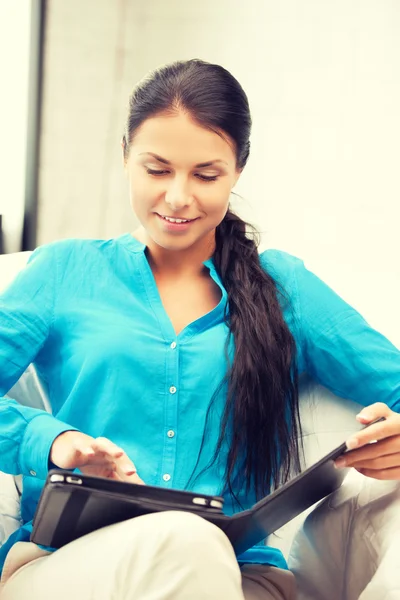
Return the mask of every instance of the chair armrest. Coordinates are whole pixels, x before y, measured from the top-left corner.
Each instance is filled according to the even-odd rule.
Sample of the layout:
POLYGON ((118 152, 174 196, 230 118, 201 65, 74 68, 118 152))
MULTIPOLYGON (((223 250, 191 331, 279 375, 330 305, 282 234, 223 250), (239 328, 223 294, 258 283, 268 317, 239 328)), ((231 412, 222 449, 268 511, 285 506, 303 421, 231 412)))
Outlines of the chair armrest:
POLYGON ((16 480, 13 476, 0 472, 0 546, 4 543, 11 534, 21 526, 22 522, 20 511, 20 494, 16 484, 16 480))
MULTIPOLYGON (((305 454, 301 458, 302 468, 305 469, 317 461, 330 451, 345 441, 358 427, 354 416, 360 411, 361 405, 350 400, 340 398, 323 386, 317 383, 305 373, 299 379, 299 406, 302 429, 302 442, 305 454)), ((267 544, 280 549, 287 558, 294 536, 303 523, 308 514, 312 512, 316 505, 314 505, 278 530, 268 538, 267 544)))
POLYGON ((18 381, 9 391, 6 396, 17 401, 22 405, 45 410, 50 413, 52 412, 46 387, 38 376, 35 366, 31 364, 18 381))
MULTIPOLYGON (((20 512, 20 498, 22 491, 22 477, 9 475, 0 471, 0 547, 13 532, 21 526, 22 522, 20 512)), ((24 405, 52 412, 45 387, 38 377, 36 370, 32 363, 18 381, 8 393, 7 397, 12 398, 24 405)))

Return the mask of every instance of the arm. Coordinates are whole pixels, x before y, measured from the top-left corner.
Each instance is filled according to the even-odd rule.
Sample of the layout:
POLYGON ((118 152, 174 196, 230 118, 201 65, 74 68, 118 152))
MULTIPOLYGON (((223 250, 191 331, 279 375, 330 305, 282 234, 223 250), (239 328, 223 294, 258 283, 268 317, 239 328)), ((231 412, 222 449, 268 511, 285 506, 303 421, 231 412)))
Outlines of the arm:
POLYGON ((295 268, 298 291, 298 311, 300 318, 302 337, 302 349, 308 373, 317 381, 342 398, 348 398, 366 406, 378 402, 386 403, 392 410, 400 411, 400 351, 384 336, 372 328, 358 312, 342 299, 326 284, 306 268, 303 262, 299 260, 295 268))
MULTIPOLYGON (((24 406, 13 400, 0 398, 0 469, 6 473, 30 475, 45 479, 50 465, 68 469, 80 468, 84 473, 137 483, 143 483, 137 473, 134 465, 125 452, 106 438, 93 438, 57 419, 45 411, 24 406)), ((27 266, 0 298, 0 395, 7 393, 38 354, 52 333, 59 288, 57 261, 57 243, 39 248, 34 252, 27 266)))
MULTIPOLYGON (((10 389, 41 350, 51 332, 55 309, 57 290, 57 272, 56 245, 52 244, 38 249, 32 255, 26 267, 0 297, 0 397, 10 389)), ((55 438, 63 432, 74 428, 60 421, 45 411, 22 406, 13 400, 0 398, 0 470, 13 474, 35 474, 40 478, 45 478, 48 471, 48 459, 51 446, 55 438)))
POLYGON ((352 450, 336 461, 336 467, 352 466, 366 476, 386 480, 400 480, 400 388, 400 351, 385 337, 368 325, 364 318, 318 278, 306 269, 300 260, 297 268, 298 298, 302 336, 302 348, 308 372, 319 382, 341 397, 355 400, 366 407, 356 416, 359 422, 366 424, 380 417, 384 417, 385 421, 373 425, 351 437, 347 442, 347 447, 352 450))

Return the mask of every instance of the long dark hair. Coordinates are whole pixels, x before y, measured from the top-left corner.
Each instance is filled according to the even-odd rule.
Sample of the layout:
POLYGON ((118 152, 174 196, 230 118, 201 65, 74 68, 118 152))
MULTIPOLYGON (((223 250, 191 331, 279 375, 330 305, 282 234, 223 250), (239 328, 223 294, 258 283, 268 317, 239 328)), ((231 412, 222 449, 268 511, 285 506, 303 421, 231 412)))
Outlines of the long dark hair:
MULTIPOLYGON (((228 304, 225 319, 234 338, 235 354, 227 373, 228 393, 215 455, 219 453, 225 439, 229 434, 229 450, 225 474, 225 484, 234 496, 232 481, 239 471, 241 479, 235 487, 245 485, 248 491, 253 485, 258 498, 265 495, 270 489, 287 480, 289 473, 299 471, 299 442, 298 377, 295 341, 283 317, 283 304, 291 302, 273 278, 261 265, 257 248, 259 241, 256 230, 243 221, 229 209, 216 231, 216 247, 213 260, 228 295, 228 304)), ((227 134, 235 143, 237 164, 240 169, 244 167, 249 156, 251 119, 247 97, 237 80, 223 67, 198 60, 176 62, 154 71, 138 84, 130 98, 128 115, 123 141, 125 159, 129 153, 129 145, 136 130, 149 117, 183 110, 188 112, 197 123, 218 133, 227 134)))

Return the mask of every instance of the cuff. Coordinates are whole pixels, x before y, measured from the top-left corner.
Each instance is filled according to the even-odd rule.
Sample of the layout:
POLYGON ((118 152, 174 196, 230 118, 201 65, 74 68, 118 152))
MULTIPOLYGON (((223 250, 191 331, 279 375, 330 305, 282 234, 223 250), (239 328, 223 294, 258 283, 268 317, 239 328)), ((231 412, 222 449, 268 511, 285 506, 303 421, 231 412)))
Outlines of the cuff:
POLYGON ((45 480, 49 470, 49 457, 52 444, 55 439, 63 432, 77 429, 66 424, 49 414, 40 414, 27 423, 20 449, 19 456, 20 472, 24 475, 30 475, 45 480))

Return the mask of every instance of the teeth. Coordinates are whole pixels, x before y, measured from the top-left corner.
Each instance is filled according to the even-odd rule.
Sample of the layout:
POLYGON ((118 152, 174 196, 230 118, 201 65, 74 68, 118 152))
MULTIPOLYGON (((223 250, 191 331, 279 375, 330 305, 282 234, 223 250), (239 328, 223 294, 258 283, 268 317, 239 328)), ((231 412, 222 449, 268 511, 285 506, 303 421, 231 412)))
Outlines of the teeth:
POLYGON ((189 220, 177 219, 172 218, 163 216, 162 218, 168 221, 175 223, 184 223, 189 222, 189 220))

